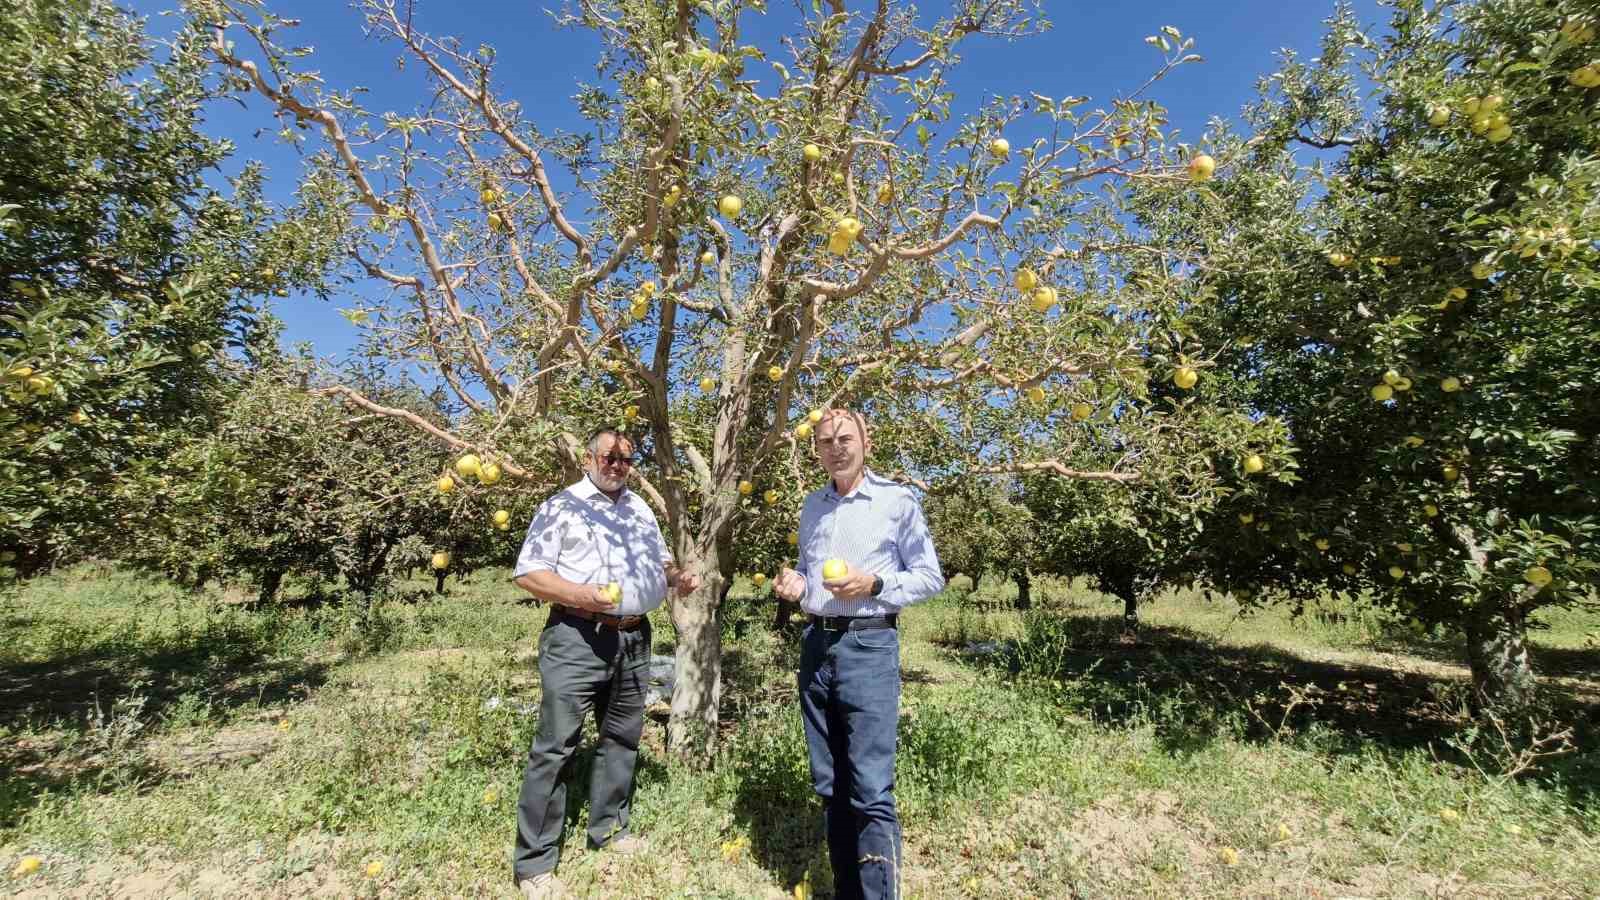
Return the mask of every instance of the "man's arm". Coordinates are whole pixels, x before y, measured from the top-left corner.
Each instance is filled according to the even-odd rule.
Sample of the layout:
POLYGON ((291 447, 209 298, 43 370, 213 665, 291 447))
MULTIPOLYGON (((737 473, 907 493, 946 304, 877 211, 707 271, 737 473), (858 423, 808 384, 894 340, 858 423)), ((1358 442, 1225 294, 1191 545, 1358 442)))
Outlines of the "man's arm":
POLYGON ((601 585, 576 583, 566 580, 550 570, 536 570, 517 577, 514 582, 536 598, 551 603, 593 611, 608 612, 615 608, 603 594, 601 585))
POLYGON ((669 560, 663 565, 669 591, 675 588, 680 595, 688 595, 698 588, 702 582, 699 575, 678 567, 673 561, 669 560))
POLYGON ((943 589, 945 582, 931 535, 920 503, 908 495, 899 525, 897 543, 902 571, 883 574, 883 589, 878 598, 881 602, 900 608, 928 599, 943 589))

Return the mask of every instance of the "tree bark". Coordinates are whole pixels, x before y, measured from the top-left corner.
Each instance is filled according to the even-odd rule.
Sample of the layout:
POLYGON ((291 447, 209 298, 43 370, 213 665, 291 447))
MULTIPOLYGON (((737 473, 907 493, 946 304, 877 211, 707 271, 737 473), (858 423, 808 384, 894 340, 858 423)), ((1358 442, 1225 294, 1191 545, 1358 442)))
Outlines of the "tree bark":
POLYGON ((1518 607, 1490 611, 1470 618, 1467 624, 1467 654, 1473 682, 1475 706, 1479 712, 1490 712, 1501 715, 1518 713, 1530 706, 1534 699, 1536 681, 1525 643, 1526 631, 1526 614, 1518 607))
POLYGON ((671 618, 677 633, 675 653, 675 678, 667 736, 668 749, 684 760, 707 764, 716 756, 721 686, 722 647, 720 626, 716 618, 717 601, 722 597, 727 580, 722 573, 722 554, 714 544, 704 557, 704 577, 700 588, 688 596, 675 599, 670 608, 671 618))
POLYGON ((264 607, 274 602, 281 585, 285 572, 280 569, 274 569, 265 573, 262 579, 257 602, 259 606, 264 607))

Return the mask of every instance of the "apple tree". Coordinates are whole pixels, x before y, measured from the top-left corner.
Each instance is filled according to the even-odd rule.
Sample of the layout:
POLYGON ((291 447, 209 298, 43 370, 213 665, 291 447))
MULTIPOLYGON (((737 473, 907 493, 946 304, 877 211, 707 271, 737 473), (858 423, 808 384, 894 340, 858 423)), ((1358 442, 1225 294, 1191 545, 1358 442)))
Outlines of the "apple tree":
MULTIPOLYGON (((1211 175, 1211 156, 1169 144, 1165 113, 1148 89, 1197 56, 1175 28, 1154 35, 1150 78, 1111 103, 1030 93, 960 108, 947 80, 969 40, 1020 40, 1047 27, 1038 5, 1020 0, 961 1, 934 16, 886 3, 769 10, 763 0, 662 3, 614 0, 579 3, 556 24, 588 32, 604 46, 593 79, 573 99, 587 130, 571 134, 530 120, 531 107, 502 93, 496 51, 434 35, 424 11, 394 0, 358 2, 368 34, 395 45, 421 99, 413 110, 369 111, 354 86, 330 86, 303 68, 305 51, 287 45, 291 24, 249 0, 188 0, 194 33, 209 35, 223 85, 264 99, 289 140, 311 142, 302 195, 321 198, 326 216, 341 219, 368 355, 400 367, 420 366, 442 391, 437 417, 400 416, 446 450, 500 461, 511 479, 575 471, 581 436, 599 421, 629 427, 649 456, 636 485, 658 511, 677 559, 707 576, 701 592, 672 604, 678 669, 667 741, 677 751, 703 756, 715 750, 722 654, 715 614, 730 573, 774 565, 803 492, 817 482, 807 412, 835 404, 863 408, 874 421, 879 469, 912 480, 1038 470, 1164 490, 1175 478, 1215 479, 1214 471, 1162 449, 1183 437, 1229 458, 1250 446, 1277 460, 1285 450, 1271 427, 1194 399, 1216 349, 1167 324, 1182 312, 1172 296, 1123 290, 1116 271, 1133 235, 1125 206, 1131 184, 1158 181, 1186 191, 1211 175), (1058 458, 1084 440, 1104 442, 1111 470, 1075 470, 1058 458), (747 37, 749 17, 783 18, 783 39, 760 47, 747 37), (752 527, 764 536, 752 547, 736 538, 752 527)), ((388 407, 340 384, 343 399, 380 416, 388 407)))
POLYGON ((200 132, 199 110, 216 93, 207 83, 207 60, 195 35, 159 51, 138 20, 105 1, 20 0, 0 20, 0 282, 0 561, 27 572, 74 554, 114 553, 127 533, 110 498, 121 472, 138 461, 161 461, 184 436, 208 429, 219 357, 247 343, 259 326, 262 295, 312 281, 326 243, 315 212, 292 224, 275 219, 262 197, 260 173, 250 166, 225 186, 208 180, 233 148, 200 132))
MULTIPOLYGON (((284 576, 291 573, 341 581, 356 597, 371 597, 402 567, 430 564, 434 553, 447 553, 445 571, 492 559, 499 565, 512 555, 538 500, 525 486, 514 487, 484 472, 440 474, 450 462, 398 417, 371 413, 316 391, 326 376, 313 359, 301 356, 268 358, 259 367, 233 373, 239 383, 222 387, 215 429, 181 444, 164 464, 142 463, 122 481, 123 502, 141 524, 141 539, 126 558, 184 583, 244 579, 258 585, 261 602, 271 602, 284 576), (436 487, 419 501, 411 487, 421 481, 436 487), (451 484, 445 492, 436 488, 444 478, 451 484)), ((380 381, 355 362, 337 371, 341 384, 358 387, 371 402, 428 419, 436 414, 422 391, 411 385, 380 381)))
POLYGON ((1385 30, 1364 30, 1345 7, 1336 12, 1316 61, 1288 57, 1247 112, 1251 135, 1215 134, 1224 173, 1203 191, 1179 194, 1153 184, 1137 203, 1144 222, 1166 236, 1184 270, 1191 325, 1201 340, 1218 349, 1216 376, 1200 388, 1286 422, 1298 466, 1293 480, 1246 479, 1217 508, 1207 535, 1228 551, 1204 554, 1216 583, 1301 597, 1328 590, 1367 594, 1400 616, 1463 634, 1477 697, 1485 708, 1521 709, 1533 698, 1534 678, 1524 643, 1530 615, 1540 608, 1592 602, 1600 564, 1596 541, 1600 520, 1600 409, 1593 386, 1600 304, 1600 63, 1593 4, 1520 0, 1440 3, 1400 0, 1385 30))

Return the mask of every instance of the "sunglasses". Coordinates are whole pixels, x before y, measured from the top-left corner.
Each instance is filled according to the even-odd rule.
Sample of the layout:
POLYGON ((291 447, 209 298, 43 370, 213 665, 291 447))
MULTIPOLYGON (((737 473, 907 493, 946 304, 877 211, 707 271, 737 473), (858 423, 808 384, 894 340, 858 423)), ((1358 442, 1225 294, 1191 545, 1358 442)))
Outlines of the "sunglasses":
POLYGON ((636 456, 627 456, 615 454, 609 454, 598 458, 601 463, 629 467, 635 466, 640 459, 636 456))

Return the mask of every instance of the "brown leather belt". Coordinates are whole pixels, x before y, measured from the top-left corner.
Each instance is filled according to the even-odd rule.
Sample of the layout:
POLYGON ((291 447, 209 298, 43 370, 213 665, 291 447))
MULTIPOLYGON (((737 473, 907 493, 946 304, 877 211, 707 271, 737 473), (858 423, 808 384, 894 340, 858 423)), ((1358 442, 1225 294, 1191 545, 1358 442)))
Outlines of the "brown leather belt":
POLYGON ((590 621, 613 628, 620 631, 633 631, 640 627, 646 620, 644 616, 633 615, 619 616, 555 604, 554 609, 558 614, 578 619, 590 621))

